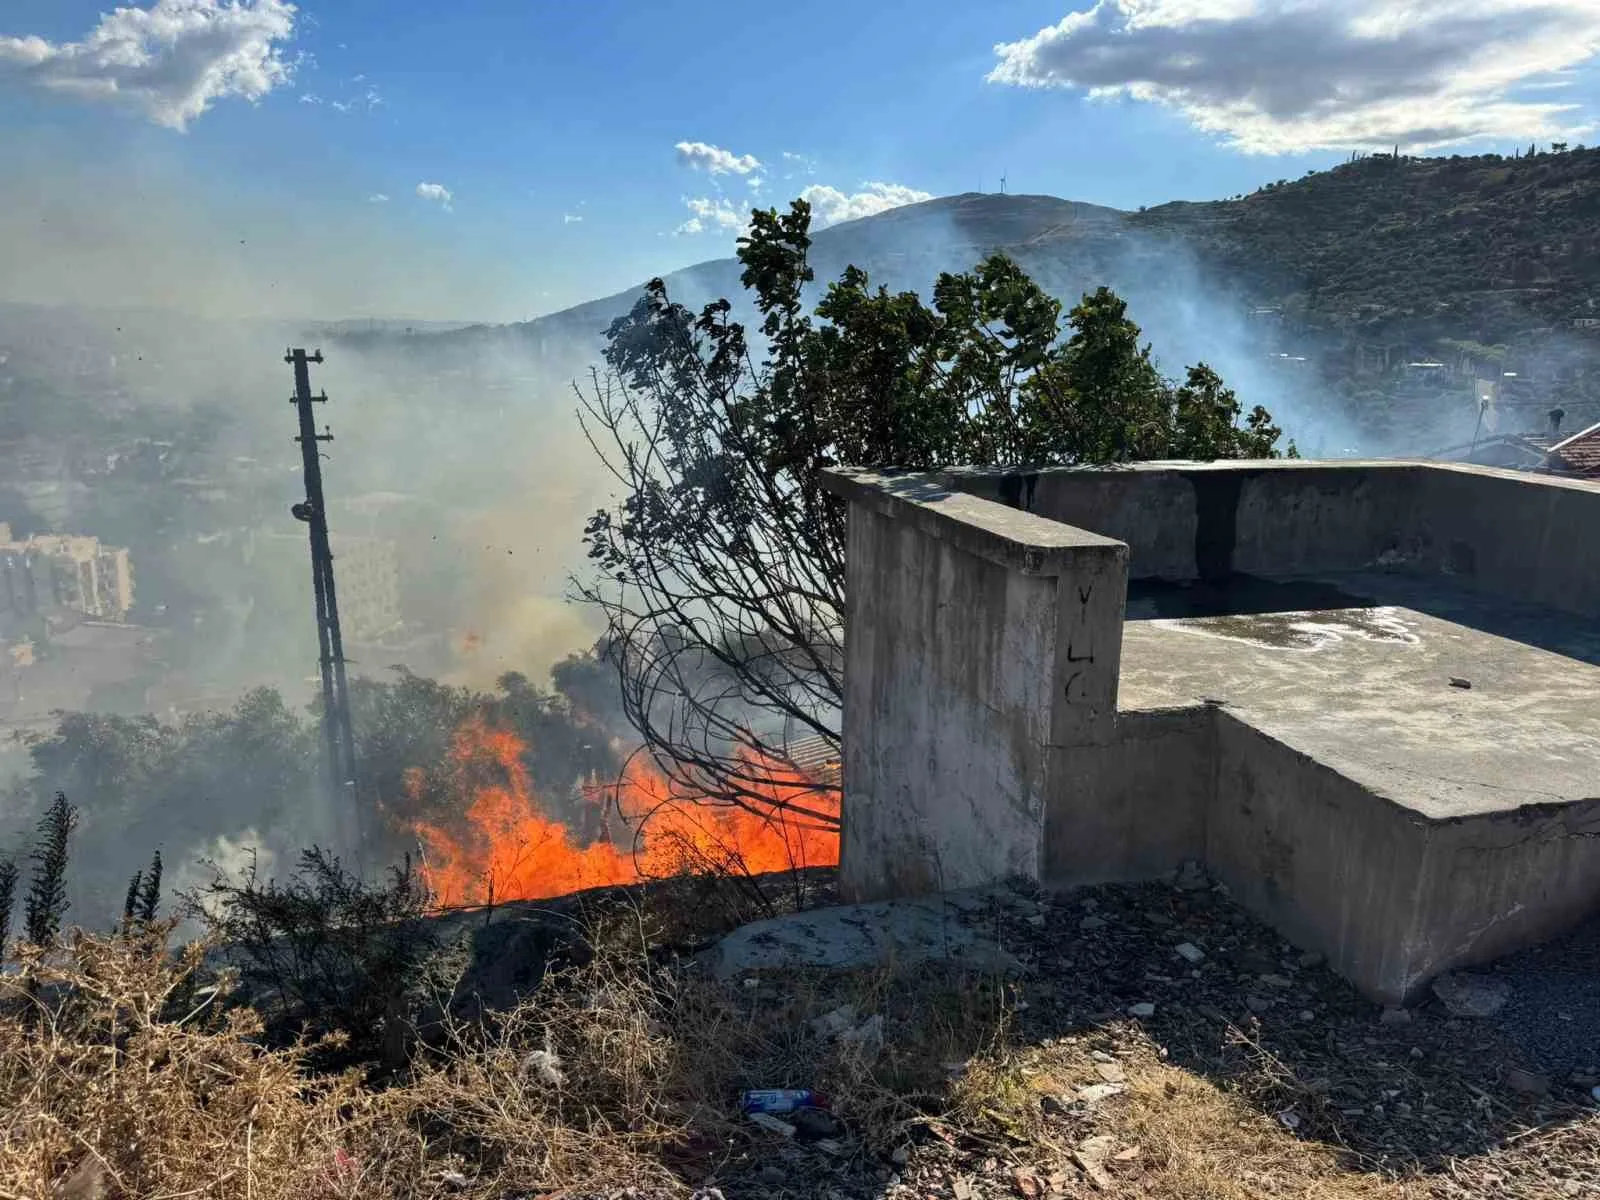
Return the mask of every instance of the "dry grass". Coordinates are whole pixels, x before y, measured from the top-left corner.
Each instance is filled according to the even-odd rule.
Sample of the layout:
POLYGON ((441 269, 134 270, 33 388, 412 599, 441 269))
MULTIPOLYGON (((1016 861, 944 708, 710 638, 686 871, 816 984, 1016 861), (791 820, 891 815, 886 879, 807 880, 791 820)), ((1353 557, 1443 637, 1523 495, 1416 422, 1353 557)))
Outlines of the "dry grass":
POLYGON ((158 936, 112 941, 78 935, 63 956, 25 955, 0 996, 0 1109, 6 1123, 0 1138, 0 1197, 49 1197, 57 1183, 76 1176, 75 1194, 145 1197, 223 1194, 261 1199, 360 1196, 360 1180, 341 1167, 340 1153, 374 1104, 349 1074, 309 1081, 300 1070, 303 1052, 262 1053, 249 1040, 259 1025, 248 1008, 222 1014, 216 993, 195 995, 192 1007, 174 1014, 172 1003, 183 999, 200 957, 196 947, 169 961, 158 936))
POLYGON ((727 1198, 1104 1197, 1146 1200, 1363 1200, 1600 1195, 1600 1116, 1532 1129, 1431 1173, 1379 1169, 1321 1125, 1317 1102, 1269 1052, 1254 1050, 1246 1076, 1206 1078, 1171 1062, 1146 1025, 1124 1018, 1085 1021, 1055 1037, 1026 1034, 1013 990, 999 979, 930 972, 781 973, 721 983, 655 952, 648 912, 636 911, 593 932, 593 961, 555 974, 510 1013, 450 1023, 402 1076, 379 1088, 355 1073, 315 1074, 313 1046, 265 1049, 253 1014, 196 985, 200 948, 167 955, 160 935, 107 940, 79 935, 53 957, 30 953, 0 985, 0 1200, 224 1197, 263 1200, 461 1196, 473 1200, 685 1197, 712 1184, 727 1198), (734 1100, 742 1087, 811 1086, 830 1094, 839 1124, 829 1143, 778 1138, 739 1118, 734 1100), (883 1041, 856 1044, 814 1031, 811 1020, 848 1004, 859 1019, 882 1018, 883 1041), (1080 1089, 1110 1082, 1124 1090, 1086 1101, 1080 1089))
POLYGON ((1021 1168, 1044 1180, 1057 1179, 1064 1194, 1078 1194, 1066 1186, 1082 1179, 1097 1193, 1162 1200, 1253 1200, 1262 1196, 1366 1200, 1409 1195, 1405 1188, 1375 1176, 1354 1172, 1327 1146, 1293 1137, 1274 1116, 1262 1113, 1208 1081, 1165 1063, 1156 1047, 1133 1025, 1092 1038, 1072 1037, 993 1061, 970 1075, 960 1105, 972 1123, 985 1116, 1005 1130, 1031 1161, 1021 1168), (1091 1105, 1058 1107, 1054 1120, 1039 1102, 1106 1082, 1096 1067, 1107 1067, 1127 1091, 1091 1105))

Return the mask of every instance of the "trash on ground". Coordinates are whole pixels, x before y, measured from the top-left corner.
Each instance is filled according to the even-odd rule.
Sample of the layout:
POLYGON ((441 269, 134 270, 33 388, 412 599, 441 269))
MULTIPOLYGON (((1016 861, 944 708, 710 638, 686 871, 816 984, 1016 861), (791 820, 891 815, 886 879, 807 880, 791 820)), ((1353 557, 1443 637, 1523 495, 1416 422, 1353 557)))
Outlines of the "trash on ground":
POLYGON ((755 1111, 746 1114, 749 1120, 770 1132, 774 1133, 786 1138, 793 1138, 796 1132, 796 1126, 784 1121, 765 1112, 755 1111))
POLYGON ((757 1113, 778 1114, 789 1113, 801 1108, 829 1108, 828 1098, 810 1089, 751 1089, 742 1094, 740 1103, 741 1111, 747 1114, 757 1113))

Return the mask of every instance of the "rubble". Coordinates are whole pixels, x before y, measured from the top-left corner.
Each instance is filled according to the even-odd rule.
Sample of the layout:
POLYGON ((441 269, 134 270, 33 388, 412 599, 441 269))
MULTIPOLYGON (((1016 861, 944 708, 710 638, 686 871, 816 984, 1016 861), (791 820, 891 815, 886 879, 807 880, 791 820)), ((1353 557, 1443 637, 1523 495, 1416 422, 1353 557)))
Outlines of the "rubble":
POLYGON ((1078 1088, 1075 1099, 1085 1104, 1091 1105, 1124 1093, 1127 1089, 1125 1084, 1108 1082, 1078 1088))
POLYGON ((1460 1018, 1481 1019, 1492 1017, 1499 1013, 1511 999, 1512 989, 1508 983, 1493 976, 1467 973, 1447 973, 1433 980, 1432 991, 1452 1016, 1460 1018))
POLYGON ((1126 1082, 1126 1071, 1119 1063, 1096 1062, 1095 1071, 1105 1083, 1120 1084, 1126 1082))
POLYGON ((766 1130, 785 1138, 793 1138, 798 1130, 796 1126, 764 1112, 757 1111, 746 1114, 748 1120, 766 1130))
POLYGON ((1114 1185, 1114 1181, 1105 1169, 1105 1164, 1118 1151, 1118 1141, 1113 1135, 1097 1135, 1086 1138, 1079 1143, 1073 1154, 1074 1161, 1094 1186, 1108 1192, 1114 1185))
POLYGON ((877 966, 891 961, 904 968, 929 960, 982 973, 1013 973, 1019 970, 1017 959, 967 916, 995 901, 996 889, 979 889, 930 899, 888 901, 813 909, 759 921, 740 927, 722 939, 705 957, 716 976, 726 979, 752 970, 802 968, 849 969, 877 966))
POLYGON ((817 1036, 825 1038, 837 1036, 856 1025, 857 1015, 854 1005, 845 1004, 808 1022, 810 1027, 817 1036))

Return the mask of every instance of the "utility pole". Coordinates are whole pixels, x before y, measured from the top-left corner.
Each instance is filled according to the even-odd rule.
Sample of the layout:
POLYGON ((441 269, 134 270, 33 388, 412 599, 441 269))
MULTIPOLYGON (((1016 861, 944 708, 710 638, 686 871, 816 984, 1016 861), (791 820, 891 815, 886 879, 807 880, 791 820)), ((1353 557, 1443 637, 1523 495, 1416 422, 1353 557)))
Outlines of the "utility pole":
POLYGON ((342 829, 347 830, 352 847, 359 848, 364 836, 357 803, 355 750, 331 549, 320 465, 320 443, 334 440, 326 425, 322 434, 315 432, 312 404, 328 402, 326 393, 311 394, 309 365, 324 362, 320 349, 309 356, 303 348, 288 350, 283 360, 294 368, 295 394, 290 401, 297 407, 299 432, 295 439, 302 448, 306 500, 291 507, 292 516, 308 525, 318 633, 323 717, 331 796, 342 829))

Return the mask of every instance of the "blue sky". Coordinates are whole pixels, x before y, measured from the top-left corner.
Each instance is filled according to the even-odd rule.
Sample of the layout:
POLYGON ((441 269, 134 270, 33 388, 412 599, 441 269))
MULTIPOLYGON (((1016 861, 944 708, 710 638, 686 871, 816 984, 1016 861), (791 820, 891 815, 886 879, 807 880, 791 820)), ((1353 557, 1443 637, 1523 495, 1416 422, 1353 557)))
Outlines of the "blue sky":
POLYGON ((514 320, 617 290, 663 271, 729 252, 749 203, 778 204, 810 187, 821 219, 869 212, 911 198, 1008 187, 1123 207, 1225 196, 1339 161, 1361 146, 1497 148, 1560 137, 1581 140, 1600 101, 1600 14, 1591 0, 1476 0, 1403 6, 1371 0, 966 0, 818 0, 803 6, 628 0, 427 3, 422 0, 145 0, 113 13, 91 0, 9 0, 0 13, 0 151, 15 168, 0 186, 0 233, 30 249, 0 275, 0 296, 198 306, 225 312, 514 320))

